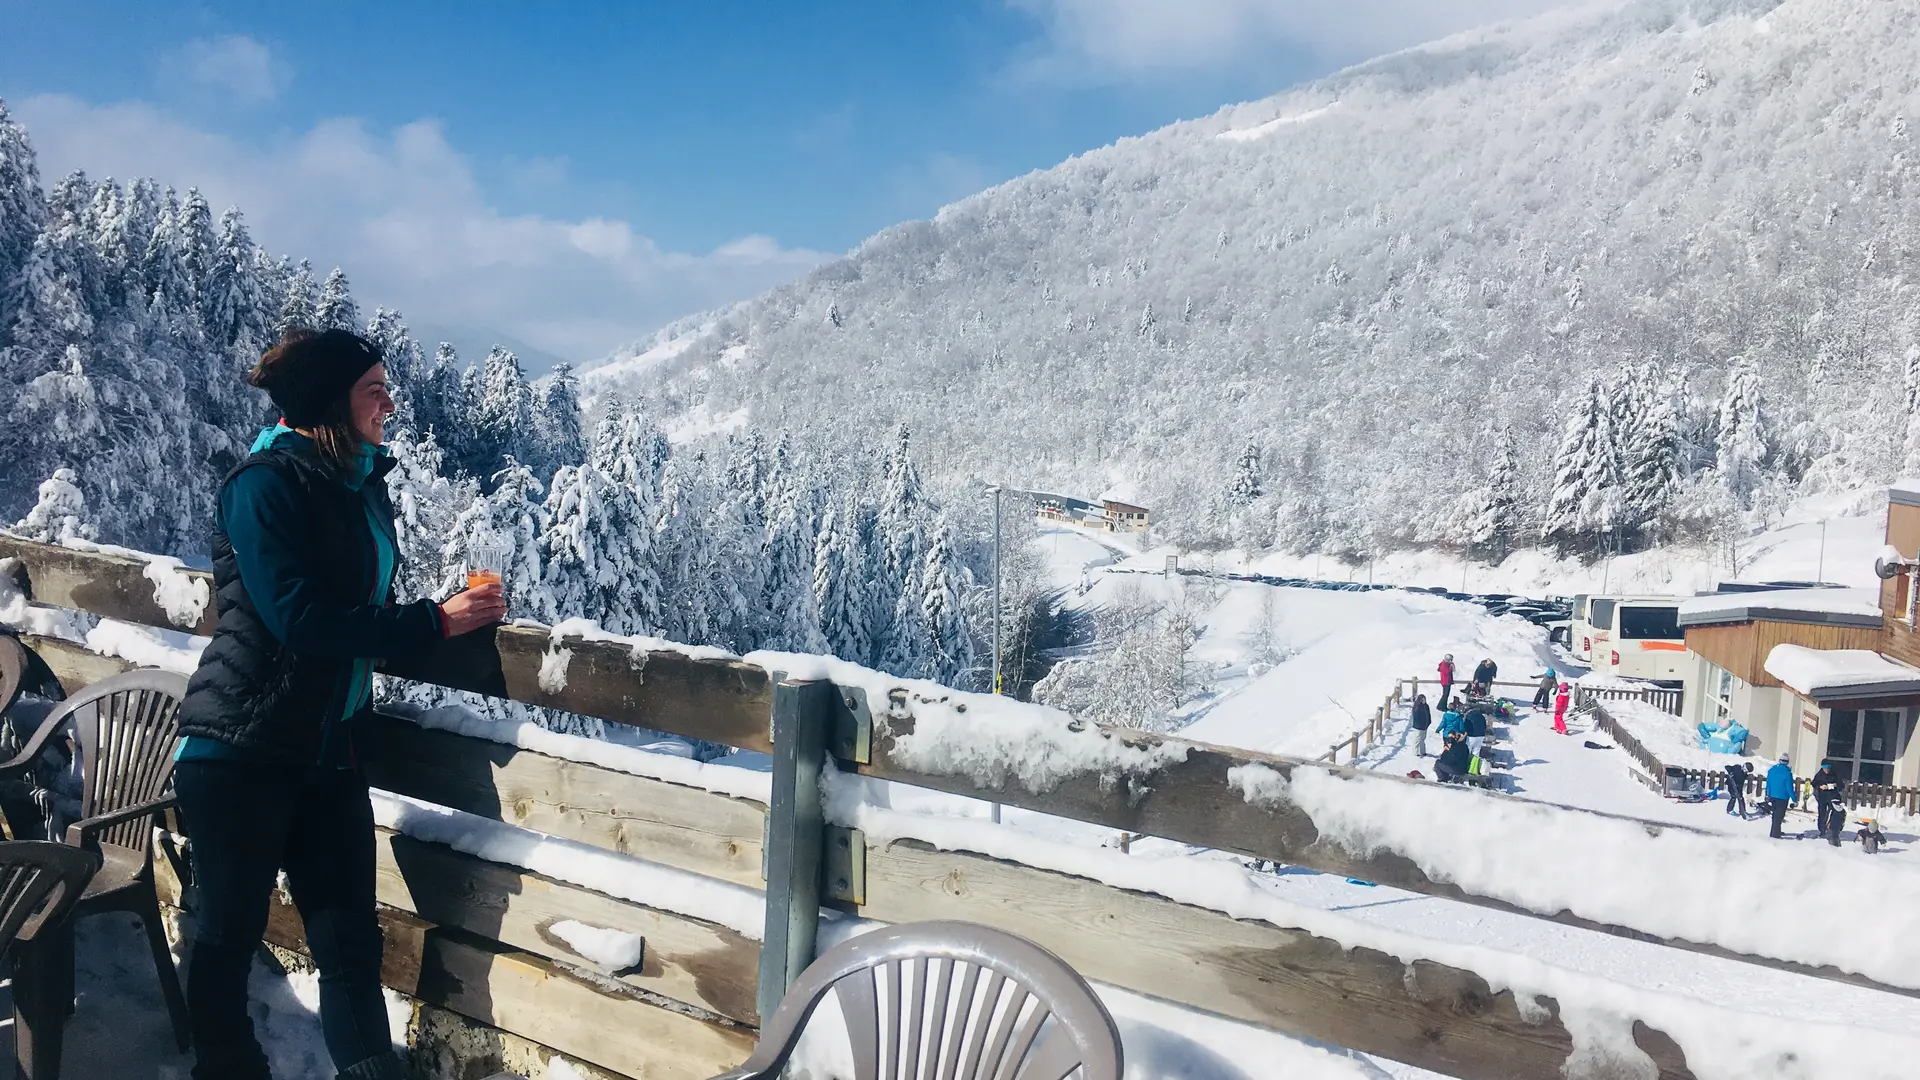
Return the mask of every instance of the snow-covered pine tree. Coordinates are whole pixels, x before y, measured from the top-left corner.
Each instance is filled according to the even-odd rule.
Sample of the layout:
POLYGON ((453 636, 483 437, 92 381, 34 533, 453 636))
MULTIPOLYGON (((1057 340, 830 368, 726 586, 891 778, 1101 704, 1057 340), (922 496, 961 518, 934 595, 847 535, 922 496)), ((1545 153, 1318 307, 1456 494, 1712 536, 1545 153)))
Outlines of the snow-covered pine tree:
POLYGON ((821 634, 821 618, 814 591, 814 559, 813 508, 818 498, 786 465, 783 441, 768 481, 768 516, 760 553, 764 573, 760 609, 765 619, 758 647, 793 652, 817 653, 827 651, 827 643, 821 634))
POLYGON ((587 450, 578 391, 578 380, 568 363, 557 364, 546 383, 534 413, 534 425, 539 444, 540 458, 549 470, 586 460, 587 450))
POLYGON ((944 515, 938 515, 933 525, 919 584, 921 621, 923 637, 918 664, 919 676, 952 685, 973 666, 972 641, 962 614, 961 593, 965 586, 958 569, 949 525, 944 515))
POLYGON ((911 433, 904 424, 898 427, 876 520, 880 556, 874 593, 877 661, 880 669, 899 674, 916 669, 922 644, 920 583, 925 560, 924 501, 918 473, 911 456, 911 433))
POLYGON ((424 597, 442 598, 460 584, 460 566, 446 564, 449 539, 457 535, 456 523, 478 496, 477 486, 470 479, 453 479, 445 475, 445 456, 432 432, 420 436, 402 428, 387 444, 397 463, 388 476, 389 491, 396 510, 396 531, 400 549, 400 565, 395 587, 396 596, 403 602, 424 597))
POLYGON ((317 325, 315 311, 315 290, 310 263, 303 258, 285 278, 282 303, 274 327, 276 339, 296 329, 313 328, 317 325))
POLYGON ((319 300, 313 315, 313 325, 318 329, 342 329, 357 333, 362 331, 357 306, 352 298, 346 274, 337 266, 328 275, 321 289, 319 300))
POLYGON ((478 455, 472 466, 478 475, 490 475, 502 469, 507 458, 523 464, 538 464, 528 457, 535 444, 532 391, 516 356, 509 350, 495 346, 483 362, 473 442, 478 455))
POLYGON ((1554 460, 1554 485, 1541 526, 1540 536, 1564 551, 1592 552, 1597 538, 1590 527, 1589 508, 1594 504, 1605 474, 1605 461, 1612 452, 1607 442, 1607 407, 1598 378, 1591 380, 1576 408, 1568 416, 1562 440, 1554 460))
POLYGON ((420 349, 400 314, 385 307, 378 307, 364 329, 364 334, 379 352, 386 371, 389 392, 394 401, 395 411, 392 421, 394 431, 420 432, 415 403, 415 379, 423 367, 420 349))
POLYGON ((657 483, 649 465, 635 460, 650 449, 638 419, 619 411, 610 411, 596 430, 595 444, 583 464, 558 468, 547 504, 548 529, 544 543, 550 587, 560 615, 590 617, 615 633, 654 633, 661 624, 661 580, 655 563, 657 483))
POLYGON ((0 100, 0 350, 8 346, 8 333, 18 306, 22 273, 44 221, 44 201, 40 186, 37 158, 24 129, 12 119, 4 100, 0 100))
POLYGON ((1240 456, 1233 479, 1225 496, 1230 506, 1242 508, 1250 506, 1265 495, 1265 486, 1262 474, 1261 453, 1257 444, 1249 442, 1240 456))
POLYGON ((447 459, 447 472, 465 471, 472 429, 466 420, 471 414, 457 355, 452 344, 441 342, 437 347, 433 358, 410 391, 416 429, 434 433, 447 459))
POLYGON ((866 594, 865 557, 859 546, 857 506, 850 500, 838 507, 829 506, 823 511, 814 543, 813 590, 822 635, 828 652, 840 658, 858 663, 867 663, 872 650, 869 622, 870 604, 866 594))
POLYGON ((1762 466, 1769 452, 1758 372, 1745 358, 1737 358, 1729 367, 1726 389, 1719 412, 1716 468, 1728 491, 1742 510, 1751 507, 1754 493, 1762 481, 1762 466))
POLYGON ((1522 530, 1520 507, 1519 468, 1516 437, 1511 427, 1503 427, 1496 437, 1494 462, 1488 480, 1472 497, 1466 523, 1465 539, 1471 553, 1490 564, 1499 564, 1518 546, 1522 530))
POLYGON ((56 544, 72 540, 95 540, 99 532, 90 520, 84 496, 71 469, 60 468, 38 486, 38 500, 28 515, 14 525, 12 531, 25 539, 56 544))
POLYGON ((1648 542, 1660 542, 1664 537, 1649 534, 1658 529, 1672 501, 1680 479, 1680 440, 1676 415, 1677 403, 1670 385, 1662 392, 1655 392, 1627 450, 1624 499, 1630 515, 1648 542))

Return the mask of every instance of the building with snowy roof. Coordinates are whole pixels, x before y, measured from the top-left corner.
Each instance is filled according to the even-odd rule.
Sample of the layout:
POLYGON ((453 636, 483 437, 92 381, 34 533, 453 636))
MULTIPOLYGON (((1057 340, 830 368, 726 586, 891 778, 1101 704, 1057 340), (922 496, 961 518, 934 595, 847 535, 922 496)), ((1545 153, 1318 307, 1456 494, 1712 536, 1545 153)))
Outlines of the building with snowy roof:
POLYGON ((1912 604, 1914 575, 1920 567, 1920 481, 1907 481, 1890 488, 1886 543, 1876 568, 1883 581, 1878 589, 1820 587, 1718 592, 1683 602, 1678 613, 1687 648, 1684 708, 1688 720, 1718 728, 1735 721, 1751 731, 1746 750, 1767 759, 1786 753, 1797 776, 1812 774, 1825 759, 1851 781, 1899 786, 1920 785, 1920 749, 1912 740, 1920 708, 1920 651, 1912 604))

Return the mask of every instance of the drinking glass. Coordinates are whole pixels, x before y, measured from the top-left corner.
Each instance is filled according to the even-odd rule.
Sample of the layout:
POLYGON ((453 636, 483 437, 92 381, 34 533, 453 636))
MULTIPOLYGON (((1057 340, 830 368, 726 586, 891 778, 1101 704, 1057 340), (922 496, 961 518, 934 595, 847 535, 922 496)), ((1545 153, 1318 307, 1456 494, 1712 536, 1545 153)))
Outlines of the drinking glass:
POLYGON ((467 587, 471 589, 488 584, 503 584, 505 570, 514 549, 510 537, 498 532, 488 531, 474 534, 467 545, 466 562, 467 587))

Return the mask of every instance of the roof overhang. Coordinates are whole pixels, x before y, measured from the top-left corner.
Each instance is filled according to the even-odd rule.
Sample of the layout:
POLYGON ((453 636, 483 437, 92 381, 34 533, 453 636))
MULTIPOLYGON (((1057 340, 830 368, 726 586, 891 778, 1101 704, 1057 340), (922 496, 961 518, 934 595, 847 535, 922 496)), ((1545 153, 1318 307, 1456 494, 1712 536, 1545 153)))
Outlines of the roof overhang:
POLYGON ((1677 624, 1683 628, 1741 624, 1753 622, 1781 622, 1875 629, 1880 629, 1884 624, 1884 616, 1811 610, 1768 603, 1768 593, 1753 593, 1753 603, 1693 614, 1682 611, 1677 618, 1677 624))
POLYGON ((1766 672, 1797 693, 1816 702, 1857 701, 1920 697, 1920 669, 1867 650, 1822 650, 1784 643, 1771 649, 1762 667, 1766 672))
POLYGON ((1894 504, 1906 506, 1920 507, 1920 479, 1908 478, 1896 482, 1889 487, 1889 501, 1894 504))

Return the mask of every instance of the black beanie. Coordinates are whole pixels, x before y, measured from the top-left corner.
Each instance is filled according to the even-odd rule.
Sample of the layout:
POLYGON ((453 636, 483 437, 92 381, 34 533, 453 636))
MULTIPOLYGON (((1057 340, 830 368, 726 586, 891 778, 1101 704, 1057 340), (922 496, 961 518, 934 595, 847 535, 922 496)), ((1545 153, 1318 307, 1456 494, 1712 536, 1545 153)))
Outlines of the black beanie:
POLYGON ((384 358, 368 340, 337 327, 282 345, 282 357, 265 372, 259 385, 267 391, 288 427, 309 428, 324 422, 330 409, 347 396, 360 377, 384 358))

